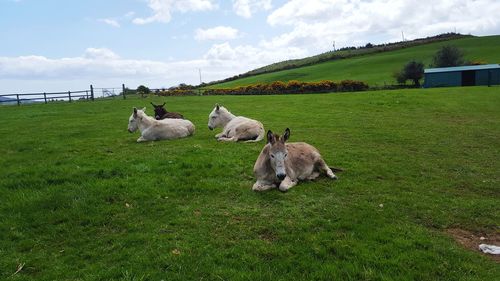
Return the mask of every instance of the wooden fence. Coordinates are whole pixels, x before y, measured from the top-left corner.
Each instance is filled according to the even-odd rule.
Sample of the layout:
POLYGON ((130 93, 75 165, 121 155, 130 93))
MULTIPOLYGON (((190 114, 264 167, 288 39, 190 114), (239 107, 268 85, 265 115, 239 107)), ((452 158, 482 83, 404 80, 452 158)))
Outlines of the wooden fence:
POLYGON ((46 103, 54 101, 65 101, 72 102, 76 100, 88 100, 93 101, 98 98, 103 98, 105 97, 122 95, 124 100, 126 97, 126 93, 127 89, 123 83, 121 88, 114 87, 106 88, 94 88, 92 84, 88 90, 69 91, 63 92, 49 92, 33 93, 11 94, 0 94, 0 104, 17 104, 18 106, 24 103, 38 102, 42 102, 46 103), (121 93, 115 95, 115 90, 121 90, 121 93), (101 94, 99 96, 99 90, 101 94))

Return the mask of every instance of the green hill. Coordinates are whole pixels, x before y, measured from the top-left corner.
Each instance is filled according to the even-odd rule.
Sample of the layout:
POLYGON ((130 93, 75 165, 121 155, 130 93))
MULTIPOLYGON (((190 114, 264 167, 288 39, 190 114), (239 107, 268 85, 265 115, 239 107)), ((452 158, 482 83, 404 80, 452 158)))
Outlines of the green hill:
POLYGON ((423 61, 425 65, 429 65, 435 52, 441 47, 445 45, 453 45, 459 47, 464 51, 466 59, 472 61, 479 61, 487 63, 500 63, 500 36, 496 36, 471 37, 427 44, 398 50, 359 56, 351 58, 342 59, 325 62, 303 67, 251 76, 223 83, 211 85, 209 88, 228 88, 248 85, 258 83, 264 83, 276 81, 287 81, 291 80, 310 81, 332 80, 336 81, 349 79, 364 81, 373 86, 378 85, 391 84, 395 83, 392 73, 402 68, 404 64, 413 59, 423 61))

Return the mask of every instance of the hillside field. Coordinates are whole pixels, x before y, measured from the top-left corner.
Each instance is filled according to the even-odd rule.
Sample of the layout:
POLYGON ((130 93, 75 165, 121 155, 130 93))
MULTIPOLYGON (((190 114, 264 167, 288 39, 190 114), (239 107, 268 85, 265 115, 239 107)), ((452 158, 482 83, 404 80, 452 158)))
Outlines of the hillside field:
POLYGON ((208 88, 229 88, 259 83, 269 83, 275 81, 287 81, 291 80, 308 81, 314 81, 329 80, 338 81, 347 79, 364 81, 372 86, 377 86, 396 84, 392 74, 396 71, 400 70, 405 64, 411 60, 423 61, 426 68, 432 61, 432 57, 439 48, 445 45, 453 45, 458 47, 464 51, 466 60, 476 61, 480 61, 484 63, 500 63, 500 36, 486 36, 484 37, 473 37, 433 43, 399 50, 361 56, 357 57, 326 62, 304 67, 252 76, 228 82, 209 86, 208 88))
MULTIPOLYGON (((135 98, 81 102, 0 106, 2 124, 0 130, 0 280, 493 280, 500 275, 499 262, 461 245, 448 234, 462 231, 491 239, 499 235, 500 210, 500 87, 470 87, 305 95, 178 97, 135 98), (261 120, 266 128, 281 133, 288 127, 292 130, 290 141, 305 141, 317 147, 329 165, 345 169, 336 181, 325 178, 312 182, 302 182, 285 194, 276 190, 260 193, 252 192, 254 162, 265 143, 218 143, 207 127, 208 115, 215 103, 221 103, 234 113, 261 120), (166 101, 168 110, 180 112, 197 126, 195 136, 181 140, 135 143, 140 134, 127 133, 127 123, 133 106, 151 108, 150 101, 157 103, 166 101)), ((348 60, 334 63, 349 64, 348 60)), ((347 75, 356 75, 343 69, 347 75)))

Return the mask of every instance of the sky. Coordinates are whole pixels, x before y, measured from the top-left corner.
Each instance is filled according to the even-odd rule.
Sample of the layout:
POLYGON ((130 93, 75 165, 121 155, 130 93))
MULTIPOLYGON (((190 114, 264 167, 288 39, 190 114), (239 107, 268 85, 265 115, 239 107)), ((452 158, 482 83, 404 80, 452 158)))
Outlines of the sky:
POLYGON ((260 0, 0 0, 0 94, 78 90, 87 89, 90 84, 102 88, 120 87, 123 82, 130 89, 142 84, 152 88, 165 88, 183 83, 197 85, 201 81, 206 82, 227 78, 271 63, 313 55, 332 50, 334 41, 337 48, 398 41, 404 36, 408 40, 449 32, 456 32, 481 36, 500 34, 500 0, 260 0))

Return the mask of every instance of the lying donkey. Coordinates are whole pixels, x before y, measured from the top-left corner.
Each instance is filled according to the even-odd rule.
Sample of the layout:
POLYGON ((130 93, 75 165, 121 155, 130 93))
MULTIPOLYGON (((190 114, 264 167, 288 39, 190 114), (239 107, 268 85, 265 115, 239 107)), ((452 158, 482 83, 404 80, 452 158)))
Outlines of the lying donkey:
MULTIPOLYGON (((267 133, 267 138, 268 142, 264 147, 259 156, 254 166, 254 173, 257 179, 252 189, 255 191, 262 191, 277 187, 284 192, 297 184, 299 180, 312 180, 318 177, 321 173, 325 173, 330 179, 338 179, 322 158, 318 150, 309 144, 301 142, 293 143, 285 143, 288 139, 290 135, 290 131, 287 127, 282 137, 269 131, 267 133)), ((333 169, 340 171, 340 169, 333 169)))
POLYGON ((132 133, 138 130, 141 132, 141 137, 136 141, 139 142, 169 139, 174 139, 186 137, 192 135, 195 130, 195 126, 189 120, 181 119, 172 119, 156 120, 145 113, 146 107, 141 110, 134 107, 133 112, 129 119, 128 130, 131 134, 132 133))
POLYGON ((151 105, 154 107, 155 117, 156 120, 160 120, 168 118, 175 119, 184 119, 183 115, 179 113, 175 112, 168 112, 164 107, 166 103, 165 102, 161 105, 156 105, 151 102, 151 105))
POLYGON ((208 128, 211 130, 218 127, 223 127, 223 131, 215 136, 220 141, 235 141, 258 142, 264 138, 264 128, 261 122, 241 116, 235 116, 224 107, 217 104, 209 115, 208 128))

